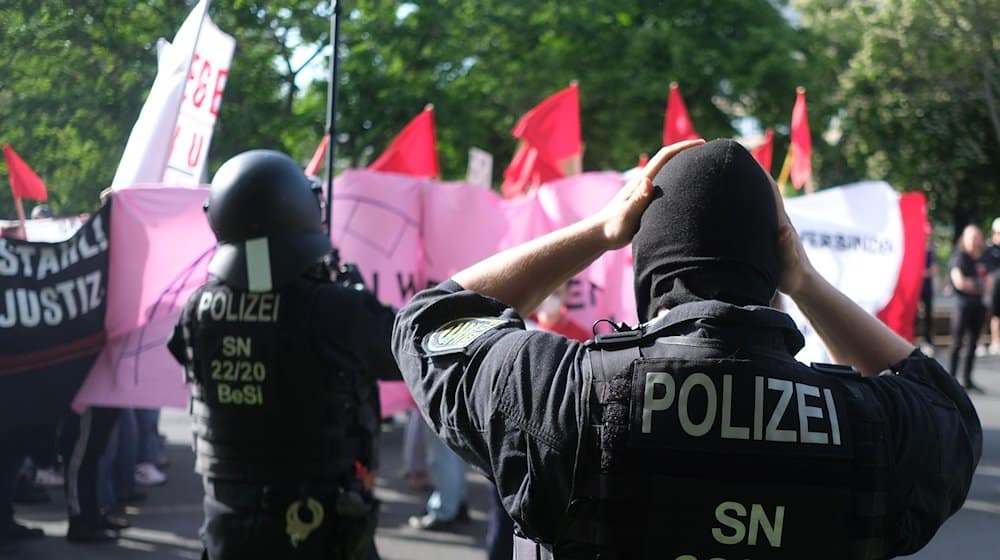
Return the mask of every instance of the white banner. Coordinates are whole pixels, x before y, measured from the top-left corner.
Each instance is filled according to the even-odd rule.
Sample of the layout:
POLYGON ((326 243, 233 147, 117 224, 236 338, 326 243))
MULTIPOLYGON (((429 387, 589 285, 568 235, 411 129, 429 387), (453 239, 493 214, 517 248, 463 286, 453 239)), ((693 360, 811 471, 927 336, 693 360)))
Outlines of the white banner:
POLYGON ((484 150, 474 147, 470 147, 468 154, 468 162, 466 182, 473 185, 490 188, 492 183, 492 178, 493 158, 492 154, 484 150))
POLYGON ((235 39, 223 32, 206 16, 198 39, 197 46, 191 65, 184 96, 177 121, 163 179, 164 184, 196 186, 201 183, 206 164, 210 144, 235 47, 235 39))
POLYGON ((116 190, 139 184, 169 182, 173 184, 192 185, 199 184, 218 107, 235 44, 234 40, 217 29, 207 16, 208 0, 201 0, 192 10, 179 29, 172 44, 161 40, 158 46, 158 71, 149 95, 132 130, 111 186, 116 190), (167 175, 168 163, 173 171, 167 175))
MULTIPOLYGON (((876 314, 890 301, 896 288, 904 251, 904 236, 899 204, 899 194, 884 182, 869 181, 823 190, 815 194, 785 200, 787 212, 801 239, 811 262, 822 276, 871 314, 876 314)), ((830 362, 829 355, 816 333, 811 329, 800 311, 787 297, 783 297, 783 305, 805 335, 807 346, 796 356, 801 361, 830 362)))

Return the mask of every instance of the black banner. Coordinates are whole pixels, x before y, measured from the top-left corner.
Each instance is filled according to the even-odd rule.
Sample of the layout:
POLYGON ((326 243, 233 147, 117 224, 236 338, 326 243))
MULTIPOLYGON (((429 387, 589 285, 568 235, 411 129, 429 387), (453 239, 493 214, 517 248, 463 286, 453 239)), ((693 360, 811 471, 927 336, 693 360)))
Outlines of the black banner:
POLYGON ((58 243, 31 242, 0 237, 0 437, 22 427, 56 423, 70 403, 105 342, 105 321, 111 211, 109 202, 86 221, 70 240, 58 243))

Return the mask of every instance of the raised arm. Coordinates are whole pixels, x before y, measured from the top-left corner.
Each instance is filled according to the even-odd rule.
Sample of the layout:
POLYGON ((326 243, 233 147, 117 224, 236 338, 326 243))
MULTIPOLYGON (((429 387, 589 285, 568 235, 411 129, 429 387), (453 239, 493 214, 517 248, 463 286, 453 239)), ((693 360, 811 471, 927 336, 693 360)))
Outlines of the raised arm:
POLYGON ((640 218, 652 199, 652 179, 669 159, 686 148, 702 144, 703 140, 676 143, 661 149, 645 166, 641 175, 624 186, 600 212, 576 223, 495 255, 455 274, 452 279, 465 288, 497 299, 515 308, 524 316, 534 310, 543 299, 560 285, 593 262, 606 251, 623 247, 629 243, 637 230, 640 218))
POLYGON ((818 274, 809 261, 801 242, 785 211, 781 197, 776 186, 774 190, 779 214, 779 242, 782 258, 782 274, 778 289, 791 297, 823 341, 835 362, 856 367, 863 375, 875 375, 905 358, 914 350, 913 346, 859 306, 818 274))

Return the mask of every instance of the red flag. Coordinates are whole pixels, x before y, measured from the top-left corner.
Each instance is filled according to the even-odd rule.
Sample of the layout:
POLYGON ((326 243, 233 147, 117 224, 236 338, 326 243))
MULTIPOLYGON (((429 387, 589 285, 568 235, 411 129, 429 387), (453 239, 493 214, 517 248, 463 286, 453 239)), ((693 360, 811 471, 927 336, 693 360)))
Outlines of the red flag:
POLYGON ((392 172, 419 177, 439 177, 440 173, 436 147, 433 105, 428 105, 423 111, 406 125, 385 150, 368 168, 372 170, 392 172))
POLYGON ((27 199, 39 201, 47 201, 47 191, 43 181, 20 157, 9 144, 4 144, 3 149, 7 164, 11 188, 14 198, 27 199))
POLYGON ((512 131, 513 136, 523 141, 504 173, 505 180, 502 189, 504 196, 510 197, 522 194, 533 186, 564 176, 560 162, 583 152, 580 129, 578 85, 574 82, 569 87, 554 94, 543 101, 521 118, 512 131))
POLYGON ((890 300, 877 316, 899 335, 912 342, 914 338, 914 323, 922 286, 924 270, 926 263, 926 240, 929 228, 927 219, 926 198, 922 192, 914 192, 901 194, 898 201, 903 230, 903 254, 896 287, 890 300))
POLYGON ((324 135, 314 154, 304 170, 305 175, 310 176, 317 176, 324 162, 329 142, 329 135, 324 135))
POLYGON ((663 145, 669 145, 680 141, 697 139, 701 136, 695 131, 679 89, 678 84, 671 82, 663 128, 663 145))
POLYGON ((773 139, 774 133, 772 129, 768 128, 765 133, 765 137, 762 143, 761 143, 750 152, 754 157, 768 173, 771 173, 771 169, 773 156, 773 139))
POLYGON ((793 108, 791 126, 792 164, 790 174, 792 182, 796 189, 801 189, 811 175, 811 136, 808 121, 804 88, 799 87, 796 91, 796 102, 793 108))

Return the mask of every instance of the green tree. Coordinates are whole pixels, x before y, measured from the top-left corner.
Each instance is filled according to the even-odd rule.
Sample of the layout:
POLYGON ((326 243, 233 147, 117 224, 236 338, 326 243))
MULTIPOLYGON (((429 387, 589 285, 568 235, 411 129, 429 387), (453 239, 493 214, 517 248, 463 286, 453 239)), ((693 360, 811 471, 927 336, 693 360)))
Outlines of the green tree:
POLYGON ((981 221, 1000 213, 1000 122, 997 112, 997 98, 1000 94, 1000 0, 898 0, 894 2, 815 0, 799 4, 806 22, 839 65, 837 102, 842 108, 842 149, 850 165, 866 176, 884 180, 903 190, 922 190, 927 194, 933 218, 959 228, 970 221, 981 221))
POLYGON ((633 165, 639 153, 653 151, 659 144, 669 82, 679 81, 697 130, 707 137, 733 136, 735 117, 752 114, 766 125, 788 122, 796 86, 809 69, 804 33, 792 27, 772 1, 682 0, 665 5, 656 1, 580 0, 574 2, 475 0, 442 0, 399 3, 371 0, 354 1, 344 25, 343 69, 339 126, 342 156, 350 166, 364 165, 378 154, 405 122, 429 102, 435 103, 442 166, 445 177, 458 178, 464 175, 468 146, 479 146, 495 154, 495 180, 517 147, 509 132, 517 118, 546 96, 579 80, 586 169, 622 169, 633 165))
MULTIPOLYGON (((98 205, 98 193, 110 184, 129 134, 156 74, 156 41, 161 35, 171 39, 192 6, 175 0, 154 0, 138 3, 121 0, 84 1, 56 0, 41 2, 22 0, 0 3, 0 47, 6 56, 0 58, 0 121, 3 125, 1 142, 9 142, 46 181, 54 210, 65 213, 91 210, 98 205)), ((237 152, 258 146, 284 150, 304 159, 321 134, 323 115, 303 112, 295 105, 302 99, 294 84, 305 63, 292 64, 296 49, 318 53, 330 33, 323 5, 305 1, 253 2, 236 0, 212 2, 211 12, 214 22, 238 41, 210 153, 210 171, 237 152)), ((12 217, 14 212, 8 188, 0 189, 0 213, 12 217)), ((0 182, 7 183, 6 166, 0 166, 0 182)))

